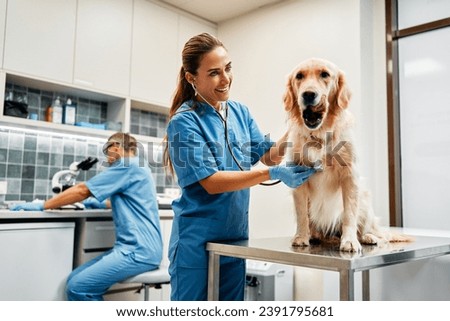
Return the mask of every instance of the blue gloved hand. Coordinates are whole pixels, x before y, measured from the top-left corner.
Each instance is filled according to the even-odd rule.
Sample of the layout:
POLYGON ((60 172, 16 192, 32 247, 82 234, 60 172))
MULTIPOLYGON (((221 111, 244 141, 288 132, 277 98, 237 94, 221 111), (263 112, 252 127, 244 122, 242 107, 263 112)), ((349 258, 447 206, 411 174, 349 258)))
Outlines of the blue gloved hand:
POLYGON ((299 186, 305 182, 312 174, 316 172, 316 170, 310 167, 299 165, 287 164, 289 165, 284 165, 274 166, 269 168, 270 180, 280 180, 286 185, 291 188, 295 188, 299 186))
POLYGON ((27 211, 43 211, 44 207, 44 203, 43 201, 40 201, 36 202, 30 202, 18 204, 13 205, 10 209, 10 210, 14 211, 18 211, 22 210, 27 211))
POLYGON ((99 202, 96 198, 92 197, 90 197, 88 198, 82 202, 87 209, 105 209, 107 208, 106 201, 105 199, 103 202, 99 202))

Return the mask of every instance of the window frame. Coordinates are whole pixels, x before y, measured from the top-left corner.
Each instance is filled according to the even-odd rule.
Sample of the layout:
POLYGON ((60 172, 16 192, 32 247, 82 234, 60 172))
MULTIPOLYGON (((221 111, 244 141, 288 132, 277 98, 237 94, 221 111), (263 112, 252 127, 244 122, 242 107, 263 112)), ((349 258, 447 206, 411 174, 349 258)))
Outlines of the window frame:
POLYGON ((403 227, 402 191, 401 162, 400 115, 399 84, 399 63, 398 40, 403 38, 420 34, 438 29, 450 27, 450 17, 402 29, 398 29, 398 0, 385 0, 386 36, 386 54, 387 86, 387 116, 388 138, 389 184, 389 218, 390 226, 394 226, 403 227))

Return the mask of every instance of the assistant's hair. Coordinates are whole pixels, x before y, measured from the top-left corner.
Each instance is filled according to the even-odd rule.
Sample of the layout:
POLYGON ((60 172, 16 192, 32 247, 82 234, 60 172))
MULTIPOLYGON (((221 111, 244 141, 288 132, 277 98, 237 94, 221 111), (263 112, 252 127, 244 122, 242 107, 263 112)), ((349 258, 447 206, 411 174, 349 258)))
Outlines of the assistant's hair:
POLYGON ((119 132, 115 133, 109 137, 107 141, 108 143, 113 142, 119 143, 122 148, 123 148, 125 152, 135 155, 137 154, 137 150, 138 146, 137 145, 137 141, 134 137, 127 133, 119 132))
MULTIPOLYGON (((169 121, 173 117, 184 102, 190 100, 195 100, 195 92, 191 84, 187 81, 185 76, 187 71, 193 75, 197 75, 197 71, 203 56, 218 47, 222 47, 225 48, 222 42, 214 36, 208 33, 202 33, 189 39, 184 46, 182 53, 182 66, 179 72, 177 86, 174 93, 171 106, 169 112, 169 121)), ((170 171, 173 175, 173 169, 168 151, 168 147, 167 134, 163 141, 164 146, 163 161, 164 164, 170 171)))

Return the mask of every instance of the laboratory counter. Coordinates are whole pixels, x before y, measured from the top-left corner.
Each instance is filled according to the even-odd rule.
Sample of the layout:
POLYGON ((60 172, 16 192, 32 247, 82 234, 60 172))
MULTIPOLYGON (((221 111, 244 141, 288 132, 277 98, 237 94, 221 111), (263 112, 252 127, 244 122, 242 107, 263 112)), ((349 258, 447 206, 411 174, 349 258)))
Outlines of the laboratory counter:
MULTIPOLYGON (((33 221, 40 220, 44 221, 53 220, 65 219, 88 218, 111 218, 111 209, 94 209, 72 210, 67 209, 61 210, 30 211, 13 211, 5 209, 0 209, 0 224, 13 221, 17 221, 17 222, 33 220, 33 221)), ((173 213, 170 205, 162 204, 158 206, 161 219, 173 219, 173 213)))
MULTIPOLYGON (((91 209, 75 210, 65 209, 63 210, 25 211, 20 211, 0 210, 0 227, 6 228, 10 225, 18 224, 22 226, 26 224, 36 224, 59 223, 70 223, 74 224, 74 241, 73 268, 77 267, 88 259, 112 247, 115 241, 115 233, 114 224, 112 220, 112 213, 110 209, 91 209)), ((159 213, 161 222, 173 220, 173 212, 170 207, 163 205, 159 205, 159 213)))
MULTIPOLYGON (((5 259, 0 266, 0 283, 5 291, 0 291, 0 300, 65 300, 64 287, 66 278, 73 269, 113 247, 115 240, 115 229, 111 210, 98 209, 68 210, 63 210, 29 211, 20 211, 0 210, 0 241, 3 245, 0 249, 0 255, 5 259)), ((161 221, 161 228, 165 235, 169 235, 173 216, 173 212, 169 206, 159 206, 159 213, 161 221)))

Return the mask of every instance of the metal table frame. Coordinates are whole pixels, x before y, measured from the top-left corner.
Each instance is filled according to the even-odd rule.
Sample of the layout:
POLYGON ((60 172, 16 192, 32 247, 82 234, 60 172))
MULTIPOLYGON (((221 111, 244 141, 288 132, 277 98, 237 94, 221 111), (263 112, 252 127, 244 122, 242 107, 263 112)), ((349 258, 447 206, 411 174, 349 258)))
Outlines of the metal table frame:
POLYGON ((338 245, 312 245, 308 247, 291 247, 291 238, 287 237, 278 238, 254 239, 232 242, 208 242, 206 248, 209 252, 208 287, 208 300, 219 300, 219 290, 220 256, 227 256, 245 259, 251 259, 291 265, 339 272, 339 284, 340 300, 346 301, 354 300, 354 278, 355 272, 362 271, 362 300, 370 300, 370 269, 417 260, 428 259, 439 256, 450 254, 450 238, 422 236, 415 236, 415 241, 408 243, 389 243, 379 247, 364 245, 361 253, 352 253, 339 251, 338 245))

